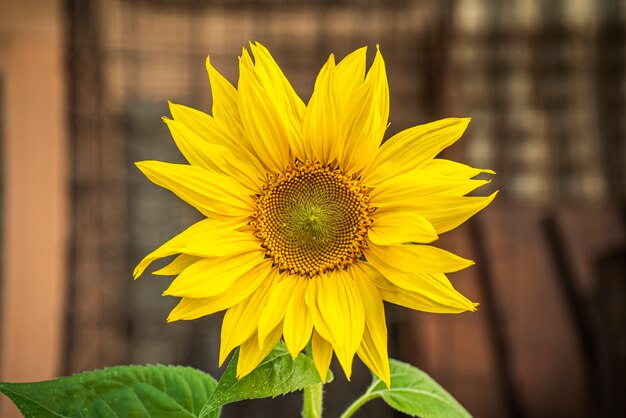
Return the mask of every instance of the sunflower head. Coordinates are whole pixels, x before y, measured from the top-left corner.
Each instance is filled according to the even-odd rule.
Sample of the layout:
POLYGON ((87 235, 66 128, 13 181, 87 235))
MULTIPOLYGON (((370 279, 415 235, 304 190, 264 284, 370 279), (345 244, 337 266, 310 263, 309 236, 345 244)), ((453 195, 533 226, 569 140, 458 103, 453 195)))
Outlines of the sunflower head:
POLYGON ((347 176, 337 168, 317 162, 313 163, 296 161, 294 165, 286 167, 285 172, 269 178, 260 195, 255 199, 256 209, 250 224, 257 229, 256 236, 260 239, 267 256, 273 259, 274 263, 281 271, 310 277, 336 269, 343 269, 362 257, 362 250, 366 242, 367 231, 374 208, 369 205, 367 191, 353 176, 347 176))
POLYGON ((390 385, 384 301, 427 312, 456 313, 475 310, 475 305, 454 289, 445 274, 468 267, 472 262, 429 244, 488 205, 496 194, 486 197, 466 196, 488 181, 474 179, 480 172, 494 172, 435 157, 456 141, 466 129, 470 119, 451 118, 409 128, 383 142, 389 114, 389 93, 384 62, 378 47, 371 67, 366 70, 366 48, 360 48, 336 63, 332 54, 316 78, 314 91, 307 105, 301 100, 267 49, 257 42, 241 53, 237 89, 206 60, 213 96, 212 115, 180 105, 169 103, 173 119, 165 119, 173 138, 189 164, 172 164, 148 160, 136 164, 151 181, 175 193, 206 217, 150 253, 136 267, 133 277, 138 278, 153 260, 176 255, 169 265, 153 273, 177 276, 163 294, 182 298, 167 320, 188 320, 225 310, 221 336, 220 364, 234 348, 240 347, 237 376, 249 374, 282 338, 294 358, 311 341, 312 357, 323 380, 334 352, 349 379, 355 353, 381 379, 390 385))

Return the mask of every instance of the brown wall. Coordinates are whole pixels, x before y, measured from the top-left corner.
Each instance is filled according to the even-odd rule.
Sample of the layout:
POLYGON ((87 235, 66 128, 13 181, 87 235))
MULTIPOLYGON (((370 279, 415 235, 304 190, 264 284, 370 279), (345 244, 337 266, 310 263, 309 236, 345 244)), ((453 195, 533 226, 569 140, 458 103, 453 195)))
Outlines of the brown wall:
MULTIPOLYGON (((58 1, 29 0, 18 2, 2 2, 0 6, 0 77, 4 85, 3 146, 2 150, 4 203, 2 210, 2 286, 0 302, 1 316, 0 381, 28 381, 48 379, 57 376, 60 356, 66 251, 66 150, 61 27, 58 1)), ((0 401, 0 417, 20 416, 4 396, 0 401)))

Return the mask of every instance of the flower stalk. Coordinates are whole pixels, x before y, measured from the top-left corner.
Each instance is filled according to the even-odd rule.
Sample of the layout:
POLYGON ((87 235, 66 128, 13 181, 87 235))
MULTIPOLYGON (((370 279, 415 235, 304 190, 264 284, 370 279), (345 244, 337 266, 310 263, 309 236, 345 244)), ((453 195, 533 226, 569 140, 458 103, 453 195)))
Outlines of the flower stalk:
POLYGON ((323 383, 317 383, 304 388, 304 398, 303 403, 302 418, 322 418, 323 398, 323 383))
POLYGON ((380 395, 373 393, 366 393, 360 397, 351 404, 341 416, 340 418, 349 418, 362 406, 369 401, 378 397, 380 395))

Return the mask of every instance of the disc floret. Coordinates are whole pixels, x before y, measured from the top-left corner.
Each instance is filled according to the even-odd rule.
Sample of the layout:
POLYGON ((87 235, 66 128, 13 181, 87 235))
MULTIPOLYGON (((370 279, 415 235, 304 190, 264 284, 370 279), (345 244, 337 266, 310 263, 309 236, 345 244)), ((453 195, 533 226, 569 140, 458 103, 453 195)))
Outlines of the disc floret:
POLYGON ((257 211, 251 224, 257 229, 256 236, 261 239, 267 256, 272 258, 280 270, 304 276, 312 276, 331 270, 345 267, 362 257, 362 250, 366 244, 367 230, 372 221, 370 216, 374 209, 368 204, 367 188, 359 183, 357 178, 345 174, 336 167, 318 162, 297 162, 278 175, 269 177, 262 194, 256 198, 257 211))

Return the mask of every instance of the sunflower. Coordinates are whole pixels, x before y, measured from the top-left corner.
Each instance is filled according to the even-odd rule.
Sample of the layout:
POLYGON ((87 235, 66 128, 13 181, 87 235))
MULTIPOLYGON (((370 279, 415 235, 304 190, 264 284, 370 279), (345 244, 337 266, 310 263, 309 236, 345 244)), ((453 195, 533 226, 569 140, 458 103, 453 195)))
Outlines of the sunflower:
POLYGON ((151 181, 173 192, 205 217, 146 256, 135 269, 135 279, 156 259, 176 255, 173 261, 153 274, 177 276, 163 294, 182 298, 167 320, 190 320, 226 310, 221 330, 220 366, 236 346, 240 348, 237 377, 248 375, 282 338, 294 359, 309 343, 313 361, 323 381, 334 353, 349 380, 355 353, 383 382, 390 383, 384 301, 425 312, 452 313, 475 310, 476 305, 454 289, 445 274, 469 267, 473 262, 431 245, 439 235, 456 227, 490 203, 496 195, 483 197, 465 196, 488 181, 472 179, 481 172, 493 172, 434 157, 462 136, 470 119, 451 118, 409 128, 381 143, 388 124, 389 92, 384 61, 378 47, 372 64, 366 72, 366 47, 356 50, 336 64, 332 54, 318 74, 308 105, 301 100, 267 49, 257 42, 241 52, 237 89, 206 60, 213 98, 212 115, 170 102, 171 119, 163 118, 188 165, 145 160, 136 164, 151 181))

